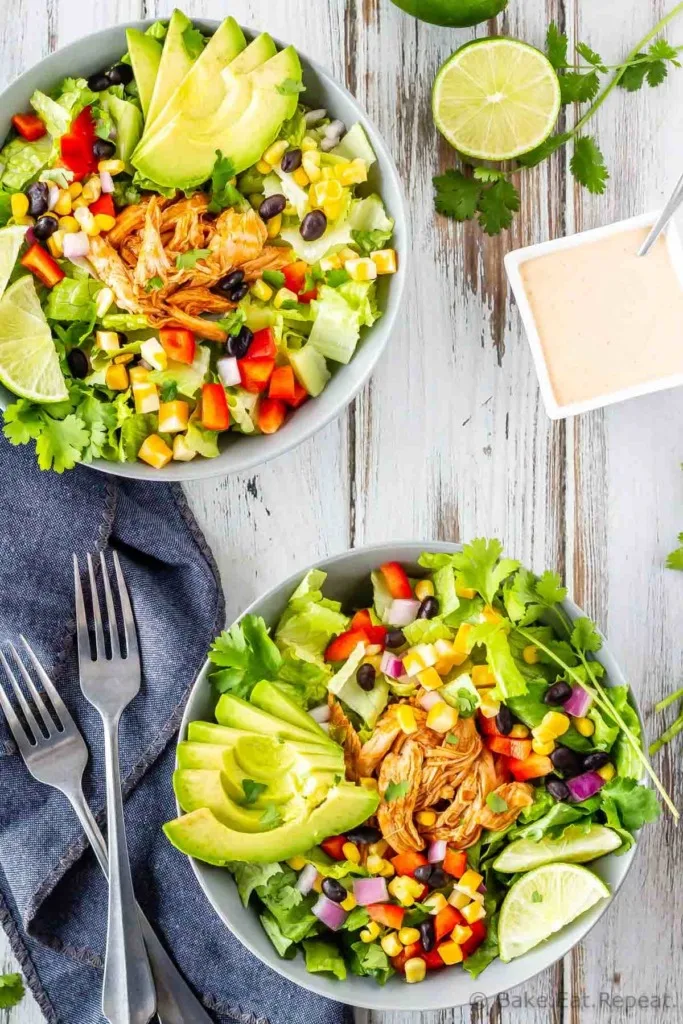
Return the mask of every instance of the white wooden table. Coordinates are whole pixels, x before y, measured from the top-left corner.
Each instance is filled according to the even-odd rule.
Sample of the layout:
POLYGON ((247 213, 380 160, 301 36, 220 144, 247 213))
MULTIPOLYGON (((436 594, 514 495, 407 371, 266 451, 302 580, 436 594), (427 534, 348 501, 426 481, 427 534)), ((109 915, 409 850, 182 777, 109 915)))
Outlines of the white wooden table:
MULTIPOLYGON (((384 0, 231 0, 183 0, 187 14, 221 18, 228 10, 246 25, 267 29, 322 62, 359 97, 391 146, 404 181, 414 237, 413 263, 404 315, 377 373, 347 414, 307 444, 254 474, 187 486, 188 497, 220 565, 231 615, 294 569, 353 545, 405 538, 467 539, 481 534, 500 536, 509 551, 537 570, 553 566, 565 575, 574 598, 603 625, 631 680, 648 722, 653 701, 681 682, 683 577, 663 570, 663 560, 683 524, 683 414, 680 391, 664 393, 563 423, 550 423, 542 408, 530 355, 506 286, 501 258, 508 249, 655 208, 682 171, 683 69, 664 87, 632 96, 618 90, 600 111, 595 128, 612 173, 608 194, 595 199, 576 189, 567 173, 564 153, 525 178, 521 213, 511 234, 492 239, 439 218, 433 213, 431 176, 452 161, 430 118, 430 86, 440 62, 470 34, 418 24, 384 0)), ((678 886, 683 835, 665 820, 648 830, 635 865, 615 904, 580 947, 548 971, 485 1007, 424 1014, 368 1015, 372 1024, 542 1024, 675 1023, 683 1011, 683 903, 678 886)), ((154 0, 11 0, 0 5, 0 87, 52 50, 102 26, 169 13, 154 0)), ((614 62, 673 4, 659 0, 511 0, 509 14, 498 22, 498 30, 541 45, 549 19, 554 17, 614 62)), ((29 995, 15 1011, 0 1013, 3 1024, 37 1024, 42 1018, 29 995)), ((659 763, 664 781, 683 806, 681 784, 672 771, 681 746, 664 752, 659 763)), ((683 42, 683 17, 669 36, 683 42)), ((8 952, 3 953, 3 969, 14 969, 8 952)))

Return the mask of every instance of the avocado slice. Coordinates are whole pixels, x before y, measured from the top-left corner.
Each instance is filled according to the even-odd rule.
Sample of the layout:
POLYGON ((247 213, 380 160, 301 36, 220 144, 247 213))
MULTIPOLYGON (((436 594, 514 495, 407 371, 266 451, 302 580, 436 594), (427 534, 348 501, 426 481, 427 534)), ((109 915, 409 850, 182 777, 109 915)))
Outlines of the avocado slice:
POLYGON ((116 138, 117 156, 128 165, 131 157, 141 137, 143 130, 143 118, 140 110, 135 104, 112 95, 109 95, 106 100, 107 106, 116 126, 117 133, 116 138))
POLYGON ((287 355, 295 375, 299 382, 311 396, 316 397, 322 392, 331 376, 324 356, 312 345, 307 343, 297 350, 289 351, 287 355))
POLYGON ((271 36, 267 33, 262 33, 247 46, 230 64, 230 70, 235 74, 247 74, 277 54, 276 46, 271 36))
POLYGON ((144 117, 147 117, 162 55, 162 44, 156 39, 137 29, 129 28, 126 32, 127 44, 133 70, 144 117))
POLYGON ((330 790, 325 800, 303 820, 294 820, 267 832, 255 834, 237 831, 222 824, 211 810, 205 807, 191 812, 164 825, 164 832, 171 843, 182 852, 199 860, 219 866, 224 866, 235 860, 257 863, 267 863, 286 859, 305 852, 326 837, 343 833, 363 822, 376 811, 379 801, 378 792, 343 783, 330 790))
POLYGON ((287 742, 281 743, 273 742, 271 737, 257 737, 246 734, 232 749, 236 762, 247 775, 259 780, 268 781, 281 778, 289 773, 301 780, 312 774, 323 772, 331 774, 344 774, 343 751, 338 747, 336 752, 326 747, 311 745, 307 750, 296 744, 287 742))
POLYGON ((194 721, 189 724, 188 731, 188 739, 193 742, 215 744, 233 747, 237 739, 244 735, 245 730, 223 726, 212 722, 194 721))
POLYGON ((319 738, 323 737, 327 739, 327 735, 309 713, 293 701, 274 683, 267 680, 262 680, 253 688, 250 699, 257 707, 286 722, 309 731, 319 738))
POLYGON ((197 769, 177 769, 173 775, 173 787, 178 802, 184 811, 189 812, 205 807, 211 810, 218 820, 227 826, 240 832, 254 833, 266 830, 262 823, 263 809, 253 809, 241 806, 231 799, 226 791, 224 775, 221 771, 197 769))
POLYGON ((223 784, 230 798, 237 803, 243 803, 245 795, 242 783, 244 779, 266 782, 269 788, 256 800, 255 805, 263 807, 270 803, 283 803, 291 799, 293 792, 289 778, 273 778, 246 771, 239 765, 231 748, 205 743, 196 743, 185 741, 179 744, 177 750, 177 763, 179 769, 195 769, 221 771, 224 775, 223 784))
POLYGON ((201 184, 210 177, 218 150, 232 162, 236 175, 256 162, 267 148, 277 137, 283 122, 295 113, 299 94, 290 90, 288 82, 301 83, 302 71, 296 50, 289 46, 247 74, 236 74, 228 67, 212 82, 210 93, 214 100, 220 87, 225 91, 223 101, 208 116, 198 117, 195 110, 182 105, 170 121, 157 125, 153 123, 133 157, 133 164, 142 175, 165 187, 190 188, 201 184))
MULTIPOLYGON (((231 694, 222 694, 215 709, 216 720, 222 725, 255 733, 277 737, 281 739, 310 744, 317 742, 317 737, 312 733, 282 720, 231 694)), ((335 752, 340 748, 323 733, 318 744, 324 749, 330 748, 335 752)))
POLYGON ((175 9, 171 16, 151 97, 146 118, 147 128, 154 121, 185 77, 194 62, 188 53, 183 38, 183 33, 192 27, 192 22, 181 10, 175 9))

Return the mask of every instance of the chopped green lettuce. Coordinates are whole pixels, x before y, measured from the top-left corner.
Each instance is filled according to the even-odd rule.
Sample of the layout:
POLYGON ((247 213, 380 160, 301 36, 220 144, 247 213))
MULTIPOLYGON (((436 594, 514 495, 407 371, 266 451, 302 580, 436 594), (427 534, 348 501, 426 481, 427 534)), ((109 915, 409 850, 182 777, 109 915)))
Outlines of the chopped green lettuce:
POLYGON ((266 887, 272 878, 283 873, 283 867, 278 863, 257 863, 235 862, 228 865, 234 877, 240 898, 244 906, 248 906, 252 893, 260 886, 266 887))
POLYGON ((83 321, 95 324, 95 297, 103 285, 87 276, 77 279, 66 277, 60 281, 49 291, 47 301, 44 308, 46 317, 51 320, 62 321, 83 321))
POLYGON ((350 949, 351 953, 349 967, 353 974, 373 977, 380 985, 384 985, 389 978, 395 973, 387 955, 378 943, 365 943, 359 941, 351 944, 350 949))
POLYGON ((70 110, 41 91, 37 89, 30 98, 31 105, 45 125, 49 134, 54 139, 58 139, 68 131, 72 118, 70 110))
POLYGON ((356 673, 365 655, 364 645, 359 643, 346 661, 328 683, 328 690, 336 696, 361 717, 369 729, 373 729, 381 713, 387 705, 389 696, 389 686, 383 676, 378 676, 371 691, 364 691, 357 682, 356 673))
POLYGON ((18 137, 6 144, 0 153, 0 186, 11 192, 22 191, 38 174, 46 165, 50 157, 52 144, 49 136, 45 135, 41 139, 31 142, 18 137))
POLYGON ((135 413, 125 419, 121 426, 120 446, 119 451, 121 461, 136 461, 138 453, 144 441, 149 435, 158 432, 158 416, 154 413, 143 414, 135 413))
POLYGON ((148 329, 150 326, 145 316, 141 314, 119 313, 105 315, 102 320, 102 325, 105 330, 110 330, 124 333, 148 329))
POLYGON ((233 427, 237 427, 242 433, 249 434, 253 433, 256 428, 254 417, 259 396, 240 387, 227 388, 227 399, 233 427))
POLYGON ((292 959, 296 954, 296 943, 291 939, 285 936, 280 927, 275 917, 267 911, 258 916, 263 928, 271 941, 279 956, 285 959, 292 959))
POLYGON ((190 417, 185 437, 187 445, 204 458, 215 458, 219 456, 218 439, 218 432, 210 430, 204 427, 195 412, 190 417))
MULTIPOLYGON (((302 239, 298 224, 286 226, 281 230, 281 237, 291 245, 297 255, 313 266, 332 249, 351 244, 354 231, 393 230, 393 222, 386 214, 382 200, 378 195, 373 194, 365 198, 354 200, 350 203, 347 214, 328 227, 326 231, 319 239, 309 242, 302 239)), ((301 220, 302 215, 296 202, 293 202, 301 220)), ((286 192, 283 182, 280 191, 286 192)))
POLYGON ((346 966, 344 959, 339 949, 333 942, 317 938, 303 940, 303 945, 306 968, 310 973, 331 973, 340 980, 345 980, 347 975, 346 966))
POLYGON ((170 359, 166 370, 152 372, 149 376, 149 380, 160 386, 172 382, 176 384, 179 393, 190 398, 194 398, 204 382, 209 368, 211 353, 207 346, 199 345, 196 350, 195 357, 191 365, 180 363, 170 359))
POLYGON ((318 662, 333 636, 347 630, 349 621, 348 617, 321 600, 310 600, 301 608, 291 604, 286 609, 276 629, 275 639, 281 649, 289 649, 304 661, 318 662))

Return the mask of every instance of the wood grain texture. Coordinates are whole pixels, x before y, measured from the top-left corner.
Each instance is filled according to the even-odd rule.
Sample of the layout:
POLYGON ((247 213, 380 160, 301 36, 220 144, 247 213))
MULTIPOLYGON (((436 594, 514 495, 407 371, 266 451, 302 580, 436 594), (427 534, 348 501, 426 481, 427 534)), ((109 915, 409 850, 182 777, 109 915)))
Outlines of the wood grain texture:
MULTIPOLYGON (((474 227, 445 221, 433 214, 431 176, 452 163, 452 153, 435 133, 430 116, 430 86, 438 66, 471 32, 453 32, 417 23, 384 0, 286 0, 231 0, 230 11, 244 23, 290 40, 346 82, 379 126, 396 158, 406 191, 414 242, 405 313, 376 374, 346 415, 299 449, 254 473, 186 487, 187 495, 221 566, 231 616, 287 573, 351 545, 414 537, 464 539, 483 534, 500 536, 509 551, 537 570, 552 566, 565 573, 576 600, 600 621, 633 684, 651 734, 659 729, 649 713, 655 700, 681 681, 682 670, 683 579, 663 569, 663 560, 683 522, 683 419, 679 391, 656 395, 564 423, 550 423, 543 410, 528 348, 505 282, 501 257, 510 248, 641 212, 660 204, 680 172, 683 71, 657 92, 611 95, 593 125, 612 173, 605 197, 590 197, 572 184, 564 152, 524 177, 521 212, 510 234, 488 240, 474 227)), ((682 1016, 674 1004, 683 998, 683 909, 677 872, 683 841, 669 820, 649 829, 620 897, 583 944, 561 963, 488 1005, 423 1014, 358 1014, 361 1024, 672 1024, 682 1016), (658 1010, 654 998, 670 1001, 658 1010)), ((119 21, 167 13, 167 6, 146 0, 10 0, 0 8, 0 86, 50 51, 85 33, 119 21)), ((509 13, 475 32, 497 31, 541 44, 550 17, 614 61, 671 5, 659 0, 511 0, 509 13)), ((674 759, 680 747, 660 754, 662 775, 680 805, 683 799, 674 759)), ((16 1011, 0 1014, 0 1024, 37 1024, 41 1017, 29 996, 16 1011)), ((189 14, 220 18, 227 11, 223 0, 192 0, 183 5, 189 14)), ((670 35, 683 40, 683 22, 670 35)))

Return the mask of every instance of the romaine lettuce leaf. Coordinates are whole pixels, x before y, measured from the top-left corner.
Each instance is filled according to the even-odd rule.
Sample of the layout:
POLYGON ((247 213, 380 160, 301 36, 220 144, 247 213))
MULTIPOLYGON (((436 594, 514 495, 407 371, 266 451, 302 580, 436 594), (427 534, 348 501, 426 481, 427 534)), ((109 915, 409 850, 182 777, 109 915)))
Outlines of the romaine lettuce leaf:
POLYGON ((22 191, 38 174, 49 161, 52 145, 50 137, 46 135, 32 143, 18 137, 9 142, 0 152, 0 185, 5 189, 11 191, 22 191))
POLYGON ((258 395, 247 391, 241 387, 227 388, 227 399, 233 427, 236 425, 242 433, 250 434, 255 431, 254 415, 258 399, 258 395))
POLYGON ((272 877, 283 874, 283 867, 278 863, 257 863, 235 862, 228 865, 235 879, 239 895, 244 906, 248 906, 252 894, 257 887, 267 887, 272 877))
POLYGON ((333 636, 345 631, 349 622, 348 617, 320 601, 310 601, 302 611, 285 610, 276 630, 275 639, 281 649, 289 649, 304 661, 318 662, 333 636))
POLYGON ((367 944, 361 941, 350 944, 351 953, 349 967, 355 975, 373 977, 380 985, 384 985, 389 978, 395 973, 388 957, 377 942, 367 944))
POLYGON ((70 126, 72 118, 70 111, 58 102, 39 90, 35 90, 30 100, 31 105, 44 124, 53 140, 59 138, 67 132, 70 126))
POLYGON ((197 415, 193 413, 190 417, 185 437, 187 445, 205 458, 215 458, 219 455, 218 440, 218 432, 209 430, 202 425, 197 415))
POLYGON ((381 713, 387 705, 389 696, 389 687, 383 675, 377 677, 373 689, 369 692, 362 689, 356 680, 356 673, 365 655, 365 649, 363 644, 359 643, 347 660, 339 670, 332 678, 328 685, 328 690, 336 696, 361 717, 369 729, 373 729, 381 713))
POLYGON ((296 943, 291 939, 285 936, 281 930, 275 917, 267 911, 259 916, 263 928, 271 941, 279 956, 285 959, 292 959, 296 954, 296 943))
POLYGON ((95 297, 102 286, 100 282, 88 277, 73 278, 65 277, 54 286, 49 292, 46 304, 44 308, 46 317, 51 320, 62 321, 79 321, 90 322, 94 325, 96 313, 95 308, 95 297))
POLYGON ((189 365, 170 360, 166 370, 152 372, 149 377, 151 381, 161 386, 172 381, 177 385, 178 392, 187 397, 194 398, 204 382, 209 368, 211 354, 209 349, 203 345, 198 345, 193 363, 189 365))
POLYGON ((347 975, 346 967, 343 956, 336 945, 331 941, 316 938, 303 940, 303 945, 306 968, 311 973, 331 973, 340 980, 345 980, 347 975))
POLYGON ((143 414, 135 413, 125 419, 121 426, 121 432, 119 453, 121 461, 136 461, 139 451, 144 441, 149 435, 158 432, 158 416, 154 413, 143 414))

